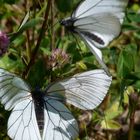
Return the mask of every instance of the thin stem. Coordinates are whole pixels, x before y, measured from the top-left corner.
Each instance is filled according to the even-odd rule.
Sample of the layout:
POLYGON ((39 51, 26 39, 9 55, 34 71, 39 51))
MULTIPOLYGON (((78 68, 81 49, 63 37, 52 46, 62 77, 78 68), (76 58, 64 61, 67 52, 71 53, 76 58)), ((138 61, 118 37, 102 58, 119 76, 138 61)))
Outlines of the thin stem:
POLYGON ((28 62, 30 58, 31 50, 30 46, 31 47, 30 39, 30 35, 29 30, 26 31, 27 41, 26 49, 27 59, 26 57, 27 60, 26 61, 28 62))
POLYGON ((133 140, 133 136, 134 124, 135 110, 131 113, 130 120, 129 131, 128 140, 133 140))
MULTIPOLYGON (((31 45, 30 38, 30 34, 29 30, 26 30, 26 35, 27 39, 26 46, 26 55, 27 57, 23 59, 23 60, 25 64, 25 59, 27 63, 28 62, 30 58, 30 53, 31 47, 30 49, 31 45)), ((29 5, 30 5, 29 1, 27 1, 25 0, 24 6, 26 13, 29 11, 29 5)))
MULTIPOLYGON (((35 40, 35 27, 33 27, 32 34, 32 45, 35 46, 35 42, 34 44, 35 40)), ((34 1, 33 4, 33 18, 37 17, 36 16, 36 1, 34 1)))
POLYGON ((130 108, 129 106, 130 110, 130 118, 129 116, 130 120, 129 129, 128 136, 128 140, 133 140, 134 136, 134 131, 135 117, 136 110, 138 103, 138 101, 139 97, 137 92, 135 93, 130 94, 129 99, 130 108))
POLYGON ((36 46, 33 52, 29 63, 26 68, 26 69, 23 73, 23 77, 25 78, 28 74, 31 68, 35 61, 36 56, 40 46, 42 39, 43 36, 45 32, 46 26, 46 24, 48 20, 51 3, 51 0, 48 0, 48 3, 45 11, 44 22, 43 22, 41 30, 39 36, 36 46))
POLYGON ((55 45, 55 41, 54 28, 54 0, 51 0, 51 43, 50 50, 51 50, 56 47, 54 47, 55 45))

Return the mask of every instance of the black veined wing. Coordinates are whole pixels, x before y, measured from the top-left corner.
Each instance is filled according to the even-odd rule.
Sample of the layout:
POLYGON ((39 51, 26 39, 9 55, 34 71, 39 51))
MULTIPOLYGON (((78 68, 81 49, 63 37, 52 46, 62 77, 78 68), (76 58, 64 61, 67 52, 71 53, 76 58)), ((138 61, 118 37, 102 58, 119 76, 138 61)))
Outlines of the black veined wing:
POLYGON ((49 87, 48 88, 46 92, 47 94, 52 96, 57 94, 61 94, 65 98, 66 102, 67 102, 81 109, 85 110, 89 110, 93 109, 99 105, 102 101, 106 95, 112 80, 112 77, 108 76, 105 71, 101 69, 96 69, 98 70, 93 70, 81 73, 82 74, 77 74, 68 79, 63 80, 54 84, 53 84, 49 87))
POLYGON ((106 47, 109 43, 111 41, 120 34, 121 28, 121 24, 123 21, 126 5, 127 7, 128 0, 82 0, 81 2, 73 13, 71 17, 64 19, 61 21, 61 25, 63 25, 71 32, 79 34, 80 36, 87 45, 103 68, 109 73, 107 68, 102 59, 102 54, 100 50, 100 48, 102 48, 106 47))
POLYGON ((74 139, 78 134, 78 126, 76 121, 69 110, 58 100, 52 98, 47 96, 42 92, 37 90, 31 92, 30 88, 22 79, 11 73, 10 73, 3 69, 0 69, 0 100, 3 105, 4 105, 6 110, 12 110, 11 114, 8 121, 8 134, 12 140, 18 140, 57 140, 59 137, 59 140, 67 140, 74 139))

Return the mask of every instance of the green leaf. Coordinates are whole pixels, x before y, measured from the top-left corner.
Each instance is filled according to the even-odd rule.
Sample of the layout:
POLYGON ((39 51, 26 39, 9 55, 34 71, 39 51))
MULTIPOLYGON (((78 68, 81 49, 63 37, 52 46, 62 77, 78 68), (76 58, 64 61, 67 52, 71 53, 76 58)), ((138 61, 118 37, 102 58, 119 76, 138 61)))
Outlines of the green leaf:
POLYGON ((32 19, 27 22, 20 28, 18 32, 22 32, 30 28, 36 27, 35 26, 43 21, 42 18, 34 18, 36 19, 32 19))
POLYGON ((19 70, 17 71, 23 70, 23 66, 24 67, 22 62, 20 58, 16 58, 16 56, 14 56, 15 58, 12 57, 12 59, 10 55, 10 57, 6 55, 0 59, 0 67, 11 71, 14 71, 19 70))
POLYGON ((130 73, 128 76, 127 74, 127 79, 136 80, 134 81, 139 80, 140 80, 140 72, 134 72, 130 73))
POLYGON ((41 88, 45 82, 44 79, 45 81, 46 71, 45 65, 43 60, 39 59, 33 66, 29 74, 28 78, 28 82, 29 82, 31 86, 35 88, 36 87, 40 87, 41 88))
POLYGON ((79 69, 83 70, 87 70, 87 67, 83 61, 80 61, 76 63, 76 67, 79 69))
POLYGON ((123 30, 133 31, 137 31, 140 30, 140 29, 137 25, 129 24, 131 23, 126 23, 122 25, 123 30))
POLYGON ((136 89, 140 90, 140 80, 137 80, 133 85, 135 89, 136 89))
POLYGON ((73 42, 69 44, 67 49, 67 53, 71 55, 73 62, 74 63, 78 61, 82 60, 82 55, 80 53, 79 48, 78 48, 76 43, 74 42, 73 42))
POLYGON ((112 103, 111 107, 106 110, 105 113, 106 119, 111 119, 109 120, 113 119, 122 113, 122 108, 118 105, 120 105, 118 101, 116 101, 112 103))
POLYGON ((127 77, 125 76, 127 75, 132 71, 134 70, 134 56, 128 51, 123 50, 120 54, 119 57, 117 67, 118 76, 121 78, 127 77))
POLYGON ((26 37, 24 35, 20 35, 16 38, 14 38, 16 39, 12 42, 15 47, 20 46, 26 41, 26 37))
POLYGON ((138 48, 136 44, 131 44, 127 45, 124 49, 126 51, 130 53, 131 53, 132 56, 133 54, 134 58, 136 54, 137 56, 137 52, 138 48))
POLYGON ((112 103, 111 107, 106 110, 105 113, 105 119, 101 121, 101 127, 105 129, 110 129, 117 130, 121 128, 121 125, 116 121, 114 121, 114 117, 115 118, 121 114, 122 113, 122 109, 119 105, 119 103, 120 102, 116 101, 112 103))
POLYGON ((0 4, 4 4, 5 3, 10 4, 14 4, 20 0, 0 0, 0 4))
POLYGON ((132 12, 134 13, 128 14, 129 21, 130 19, 132 22, 136 22, 140 23, 140 14, 138 13, 132 12))
POLYGON ((58 11, 64 12, 64 13, 72 10, 73 2, 73 0, 58 0, 54 1, 56 2, 57 8, 60 10, 58 11))
POLYGON ((101 128, 106 129, 115 130, 119 130, 121 127, 121 123, 120 125, 117 121, 111 120, 103 120, 101 123, 101 128))
POLYGON ((50 46, 49 48, 50 39, 48 37, 44 37, 41 42, 40 47, 40 49, 43 53, 48 55, 49 53, 50 55, 50 46))
POLYGON ((18 31, 11 36, 10 40, 11 42, 23 32, 27 30, 28 29, 35 27, 36 25, 41 23, 43 21, 42 18, 34 18, 36 19, 32 19, 27 22, 23 25, 22 24, 22 28, 21 26, 18 31))
POLYGON ((19 31, 20 30, 22 26, 26 24, 29 18, 30 13, 28 11, 23 19, 23 21, 22 21, 18 30, 19 31))

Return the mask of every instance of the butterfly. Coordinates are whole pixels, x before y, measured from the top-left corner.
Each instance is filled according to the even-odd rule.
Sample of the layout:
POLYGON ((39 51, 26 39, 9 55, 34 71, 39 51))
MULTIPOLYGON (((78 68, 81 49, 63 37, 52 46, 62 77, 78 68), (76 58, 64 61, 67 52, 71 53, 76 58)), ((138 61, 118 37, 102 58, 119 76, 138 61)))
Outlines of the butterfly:
POLYGON ((5 106, 5 110, 12 111, 8 120, 8 134, 12 140, 58 140, 71 140, 75 139, 78 135, 78 126, 77 122, 71 113, 66 107, 63 102, 69 103, 81 109, 86 110, 93 109, 99 105, 102 101, 106 95, 112 80, 112 77, 109 77, 104 70, 100 69, 94 70, 89 71, 74 75, 70 78, 65 79, 58 82, 53 83, 47 86, 47 88, 43 91, 39 89, 33 89, 21 78, 16 75, 5 70, 0 68, 0 102, 5 106))
POLYGON ((109 74, 108 68, 107 67, 103 61, 102 54, 101 50, 99 49, 106 47, 109 43, 111 41, 120 34, 121 30, 121 25, 123 21, 126 5, 127 7, 128 0, 82 0, 70 17, 63 19, 60 22, 61 25, 65 26, 66 29, 71 32, 79 35, 95 56, 100 65, 104 68, 105 71, 109 74))

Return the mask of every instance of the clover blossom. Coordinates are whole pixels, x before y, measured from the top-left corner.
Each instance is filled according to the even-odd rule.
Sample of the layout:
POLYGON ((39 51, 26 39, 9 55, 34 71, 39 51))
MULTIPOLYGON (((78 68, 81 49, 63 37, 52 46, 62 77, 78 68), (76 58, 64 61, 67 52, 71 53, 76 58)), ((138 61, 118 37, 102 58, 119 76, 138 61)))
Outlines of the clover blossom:
POLYGON ((4 32, 0 31, 0 56, 1 56, 6 53, 9 43, 9 40, 7 36, 4 32))

